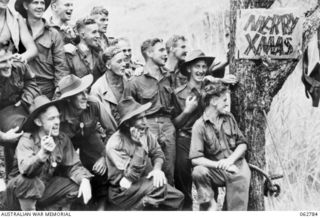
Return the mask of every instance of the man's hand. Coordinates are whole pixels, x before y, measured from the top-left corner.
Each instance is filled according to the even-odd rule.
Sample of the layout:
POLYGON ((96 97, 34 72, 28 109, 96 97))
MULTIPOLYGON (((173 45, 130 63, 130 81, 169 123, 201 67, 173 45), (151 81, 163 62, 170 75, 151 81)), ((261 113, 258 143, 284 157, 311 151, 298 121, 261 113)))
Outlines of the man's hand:
POLYGON ((131 187, 132 183, 131 181, 124 177, 120 180, 119 186, 120 185, 121 188, 125 189, 129 189, 131 187))
POLYGON ((102 157, 98 159, 95 163, 92 169, 93 171, 94 172, 101 176, 105 174, 107 169, 106 161, 104 157, 102 157))
POLYGON ((217 167, 218 169, 227 170, 230 166, 234 164, 234 160, 233 162, 230 158, 225 158, 227 159, 223 159, 219 161, 218 160, 217 167))
POLYGON ((185 102, 186 107, 185 107, 184 111, 185 113, 189 113, 189 114, 193 112, 196 109, 198 105, 198 101, 196 96, 188 96, 185 102))
POLYGON ((158 188, 158 187, 162 187, 163 185, 167 184, 167 181, 165 175, 162 170, 157 169, 155 169, 151 171, 146 178, 149 179, 153 177, 153 185, 158 188))
POLYGON ((83 179, 82 179, 78 192, 78 197, 79 199, 82 195, 83 196, 83 200, 84 204, 87 204, 91 198, 92 196, 91 189, 91 185, 89 180, 85 178, 83 179))
POLYGON ((24 54, 23 54, 16 53, 12 55, 12 60, 18 61, 23 63, 26 64, 27 64, 27 59, 24 54))
POLYGON ((131 127, 130 130, 131 139, 135 142, 137 143, 141 143, 140 140, 140 138, 144 135, 135 127, 131 127))
POLYGON ((41 148, 43 148, 46 152, 50 153, 55 149, 56 145, 52 137, 50 136, 43 136, 41 139, 41 148))
POLYGON ((1 136, 1 141, 8 142, 14 142, 18 141, 18 139, 22 136, 24 132, 22 131, 19 133, 16 132, 19 130, 19 127, 16 127, 11 129, 5 133, 2 133, 1 136))
POLYGON ((236 76, 231 74, 228 74, 224 76, 221 80, 221 82, 228 84, 232 84, 233 85, 238 82, 238 80, 236 76))

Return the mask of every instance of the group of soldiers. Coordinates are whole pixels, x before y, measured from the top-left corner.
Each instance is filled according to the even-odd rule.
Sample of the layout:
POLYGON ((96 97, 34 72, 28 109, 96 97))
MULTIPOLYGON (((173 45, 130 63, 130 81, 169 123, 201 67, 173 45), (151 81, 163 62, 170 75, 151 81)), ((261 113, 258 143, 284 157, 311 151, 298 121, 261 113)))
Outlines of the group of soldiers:
POLYGON ((5 210, 193 210, 192 183, 196 188, 200 210, 215 210, 219 187, 226 187, 223 209, 228 210, 247 210, 250 173, 245 157, 247 143, 229 109, 229 86, 238 82, 235 76, 224 73, 226 63, 215 64, 214 57, 207 56, 200 50, 188 51, 187 40, 183 35, 172 35, 165 44, 160 38, 147 39, 141 43, 141 53, 145 61, 143 65, 133 61, 130 41, 126 38, 112 38, 107 36, 109 11, 103 7, 93 7, 88 16, 77 20, 74 26, 70 25, 75 0, 16 0, 14 5, 17 15, 8 8, 9 0, 0 0, 0 141, 4 148, 7 184, 5 210), (50 7, 53 15, 47 21, 42 15, 50 7))

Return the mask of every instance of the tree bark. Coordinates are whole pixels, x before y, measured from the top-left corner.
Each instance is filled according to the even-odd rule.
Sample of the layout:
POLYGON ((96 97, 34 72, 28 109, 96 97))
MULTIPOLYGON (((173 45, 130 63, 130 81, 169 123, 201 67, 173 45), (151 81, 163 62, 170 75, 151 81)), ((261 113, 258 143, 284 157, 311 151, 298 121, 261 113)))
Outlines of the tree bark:
MULTIPOLYGON (((231 109, 237 120, 240 128, 246 136, 248 141, 248 147, 247 158, 248 162, 264 169, 266 161, 265 158, 265 136, 266 124, 263 111, 267 113, 270 109, 271 103, 273 98, 281 88, 288 77, 294 70, 299 60, 272 60, 267 63, 267 67, 262 60, 235 60, 236 27, 237 19, 236 12, 238 9, 251 8, 261 8, 270 7, 273 1, 253 0, 231 0, 230 31, 231 35, 230 42, 230 73, 236 75, 239 79, 239 83, 233 88, 231 98, 232 105, 231 109)), ((264 202, 263 181, 263 177, 252 170, 251 184, 250 189, 248 210, 265 210, 264 202)), ((316 7, 304 23, 304 30, 302 51, 304 51, 309 41, 320 25, 320 8, 316 7)))

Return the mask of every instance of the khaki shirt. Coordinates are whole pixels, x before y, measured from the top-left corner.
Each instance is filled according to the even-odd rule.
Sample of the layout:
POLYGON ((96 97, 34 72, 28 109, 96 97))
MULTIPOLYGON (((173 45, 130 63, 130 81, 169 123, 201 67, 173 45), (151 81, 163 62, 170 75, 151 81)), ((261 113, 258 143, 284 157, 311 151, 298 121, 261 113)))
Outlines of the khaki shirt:
POLYGON ((183 85, 176 89, 174 93, 174 99, 175 117, 176 117, 182 113, 186 106, 185 103, 186 100, 189 96, 196 97, 198 101, 198 106, 195 111, 193 111, 190 115, 188 121, 177 131, 181 131, 185 133, 189 136, 191 137, 192 129, 192 127, 196 121, 200 118, 203 113, 203 109, 201 105, 201 95, 197 89, 193 87, 191 87, 188 82, 188 84, 183 85))
POLYGON ((134 183, 142 177, 147 175, 152 169, 152 163, 154 163, 156 159, 161 159, 166 160, 160 146, 154 136, 147 130, 147 145, 139 145, 135 143, 129 138, 125 135, 118 131, 112 135, 106 146, 107 153, 108 175, 108 179, 111 185, 118 186, 121 179, 125 177, 134 183))
POLYGON ((69 67, 71 73, 81 78, 86 75, 91 74, 93 75, 95 81, 104 74, 106 68, 102 60, 101 53, 96 51, 92 51, 93 65, 92 69, 89 63, 86 58, 87 58, 85 54, 77 47, 72 51, 67 51, 66 53, 67 63, 69 67))
POLYGON ((29 177, 38 177, 45 182, 49 181, 54 175, 54 174, 58 174, 69 178, 75 182, 75 183, 80 184, 83 178, 90 178, 94 176, 87 170, 83 167, 81 163, 78 155, 74 149, 72 144, 68 136, 61 132, 59 136, 54 138, 56 146, 47 161, 42 162, 37 155, 41 147, 41 141, 39 135, 36 133, 25 133, 20 139, 18 145, 16 149, 15 160, 13 169, 12 173, 17 172, 17 168, 20 174, 29 177))
MULTIPOLYGON (((120 121, 120 116, 117 109, 118 101, 116 96, 120 95, 120 92, 122 95, 123 90, 118 90, 119 93, 117 94, 114 93, 112 88, 108 81, 107 80, 106 75, 108 72, 107 70, 106 73, 102 76, 92 85, 91 89, 90 94, 96 96, 102 103, 104 107, 108 112, 111 116, 112 120, 116 126, 120 121)), ((126 82, 127 82, 125 78, 123 78, 123 83, 125 87, 126 82)))
POLYGON ((64 44, 66 44, 70 43, 74 45, 78 44, 80 42, 80 38, 74 31, 72 26, 68 24, 67 27, 69 28, 64 28, 69 30, 69 32, 68 32, 64 30, 58 25, 54 23, 52 17, 50 17, 49 22, 48 22, 50 26, 56 29, 59 33, 62 39, 64 44))
POLYGON ((173 94, 172 83, 170 75, 167 71, 162 70, 162 77, 159 81, 148 72, 145 71, 142 75, 138 76, 134 76, 134 77, 130 79, 124 91, 124 97, 131 96, 135 99, 138 103, 143 104, 150 102, 153 104, 146 112, 146 116, 151 115, 158 113, 164 114, 169 116, 173 115, 173 99, 172 101, 173 94))
POLYGON ((40 95, 40 91, 38 88, 33 74, 28 66, 20 62, 14 61, 12 64, 12 70, 10 78, 5 78, 0 76, 0 110, 7 106, 12 105, 16 103, 21 100, 29 106, 33 101, 36 96, 40 95))
POLYGON ((214 161, 218 161, 222 159, 228 158, 233 152, 239 144, 247 144, 246 140, 239 128, 232 114, 231 113, 219 116, 219 118, 221 121, 221 126, 215 126, 209 119, 205 112, 203 116, 196 121, 192 129, 192 134, 190 151, 189 155, 190 159, 192 159, 200 157, 204 157, 214 161))
MULTIPOLYGON (((36 58, 29 62, 30 67, 32 71, 36 74, 36 78, 39 78, 49 80, 53 80, 56 87, 58 83, 64 76, 69 75, 69 69, 67 64, 63 46, 64 44, 62 39, 58 31, 52 27, 43 19, 45 27, 41 31, 39 35, 33 37, 38 50, 38 55, 36 58)), ((28 23, 29 30, 31 34, 31 29, 28 23)))

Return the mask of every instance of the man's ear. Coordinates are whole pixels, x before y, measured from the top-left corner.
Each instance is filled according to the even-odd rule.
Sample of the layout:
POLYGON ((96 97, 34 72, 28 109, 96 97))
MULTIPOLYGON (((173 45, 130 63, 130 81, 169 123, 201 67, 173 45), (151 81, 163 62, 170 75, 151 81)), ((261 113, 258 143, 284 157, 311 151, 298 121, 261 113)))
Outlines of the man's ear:
POLYGON ((187 71, 191 76, 191 67, 189 66, 188 65, 186 69, 187 71))
POLYGON ((217 103, 216 98, 218 97, 213 96, 215 97, 211 97, 210 101, 210 105, 214 106, 215 108, 217 105, 217 103))
POLYGON ((34 119, 34 123, 39 127, 43 126, 42 125, 42 123, 39 118, 35 118, 37 119, 34 119))
POLYGON ((106 63, 106 65, 104 66, 108 67, 106 68, 110 70, 111 68, 111 61, 109 59, 106 63))
POLYGON ((147 49, 146 53, 148 57, 152 56, 153 52, 153 48, 148 48, 150 49, 147 49))
POLYGON ((55 11, 57 7, 56 3, 52 3, 54 4, 51 4, 51 9, 55 11))

